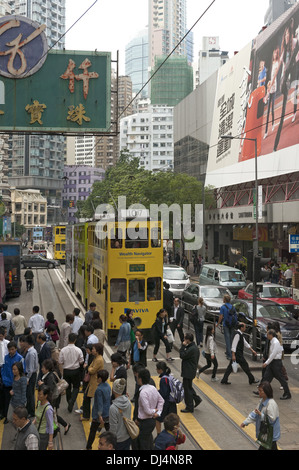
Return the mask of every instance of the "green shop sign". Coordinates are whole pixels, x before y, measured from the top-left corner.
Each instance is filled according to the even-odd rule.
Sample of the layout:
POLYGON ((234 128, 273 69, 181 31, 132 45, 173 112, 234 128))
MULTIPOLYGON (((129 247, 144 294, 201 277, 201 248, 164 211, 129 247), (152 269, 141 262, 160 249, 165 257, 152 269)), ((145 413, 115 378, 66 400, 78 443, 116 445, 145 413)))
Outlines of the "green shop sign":
POLYGON ((76 134, 85 133, 100 134, 109 133, 111 122, 111 54, 107 52, 66 51, 54 50, 47 52, 45 45, 44 27, 37 24, 23 17, 13 17, 0 18, 0 131, 19 132, 76 134))

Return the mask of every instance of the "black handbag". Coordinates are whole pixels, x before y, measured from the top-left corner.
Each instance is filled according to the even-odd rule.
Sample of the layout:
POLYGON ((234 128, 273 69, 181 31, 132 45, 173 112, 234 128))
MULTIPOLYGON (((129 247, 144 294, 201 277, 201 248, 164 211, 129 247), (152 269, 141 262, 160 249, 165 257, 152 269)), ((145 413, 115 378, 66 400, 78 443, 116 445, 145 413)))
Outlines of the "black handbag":
POLYGON ((261 421, 260 426, 257 442, 259 445, 268 450, 272 450, 273 438, 273 427, 270 423, 269 419, 267 415, 267 406, 266 408, 265 415, 265 419, 261 421))

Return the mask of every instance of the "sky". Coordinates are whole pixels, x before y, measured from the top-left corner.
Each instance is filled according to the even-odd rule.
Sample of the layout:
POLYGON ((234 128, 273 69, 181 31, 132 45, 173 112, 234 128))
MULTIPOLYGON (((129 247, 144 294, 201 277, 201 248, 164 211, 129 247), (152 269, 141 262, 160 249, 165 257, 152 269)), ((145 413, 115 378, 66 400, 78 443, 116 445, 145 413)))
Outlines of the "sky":
MULTIPOLYGON (((66 49, 92 51, 96 49, 100 51, 108 51, 112 53, 112 59, 116 59, 116 52, 119 51, 120 69, 120 75, 125 74, 125 46, 138 32, 146 27, 148 22, 148 0, 98 0, 95 4, 95 0, 66 0, 67 29, 74 24, 89 7, 94 4, 90 11, 66 34, 66 49)), ((264 16, 269 4, 269 0, 217 0, 187 0, 187 27, 191 28, 198 19, 202 17, 193 29, 194 35, 194 58, 196 58, 199 50, 201 49, 203 36, 219 36, 221 50, 228 51, 230 56, 248 44, 259 32, 264 24, 264 16), (204 13, 209 6, 208 12, 204 13)))

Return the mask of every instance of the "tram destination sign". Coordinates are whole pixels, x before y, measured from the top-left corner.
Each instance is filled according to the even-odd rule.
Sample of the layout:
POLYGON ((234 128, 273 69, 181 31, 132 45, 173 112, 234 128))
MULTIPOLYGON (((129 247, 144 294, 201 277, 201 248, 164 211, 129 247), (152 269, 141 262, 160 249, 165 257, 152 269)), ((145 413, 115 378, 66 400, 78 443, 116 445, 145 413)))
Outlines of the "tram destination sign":
POLYGON ((6 132, 78 134, 82 133, 103 134, 109 132, 111 123, 111 52, 74 51, 48 50, 47 39, 45 33, 45 25, 41 25, 21 16, 8 16, 0 19, 0 130, 6 132))

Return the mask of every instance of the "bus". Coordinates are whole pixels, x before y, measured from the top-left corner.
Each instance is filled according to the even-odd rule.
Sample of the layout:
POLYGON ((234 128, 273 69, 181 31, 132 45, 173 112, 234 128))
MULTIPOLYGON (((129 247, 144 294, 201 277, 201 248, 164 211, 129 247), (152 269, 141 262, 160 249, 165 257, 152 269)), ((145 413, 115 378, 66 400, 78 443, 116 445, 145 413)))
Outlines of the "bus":
POLYGON ((65 262, 65 256, 66 234, 66 226, 64 225, 53 226, 53 258, 60 261, 61 263, 65 262))
POLYGON ((32 230, 32 237, 33 243, 38 241, 42 241, 43 239, 43 227, 37 226, 35 226, 32 230))
POLYGON ((28 254, 39 254, 42 256, 47 257, 47 247, 45 242, 37 242, 33 243, 33 246, 28 249, 28 254))
MULTIPOLYGON (((74 263, 73 268, 75 272, 73 279, 68 279, 68 283, 74 282, 74 290, 86 308, 91 302, 95 302, 103 323, 109 344, 115 344, 120 326, 119 318, 121 314, 125 314, 128 308, 133 310, 133 317, 136 326, 143 330, 145 338, 149 339, 152 325, 155 321, 157 312, 163 307, 163 249, 161 223, 148 220, 138 221, 138 231, 141 236, 133 240, 129 235, 131 220, 125 219, 114 222, 108 222, 104 225, 107 237, 97 222, 89 222, 74 226, 74 263)), ((66 276, 70 276, 70 270, 67 271, 66 276)))
POLYGON ((5 281, 6 291, 6 298, 15 297, 20 296, 21 292, 21 284, 22 286, 21 277, 21 241, 7 241, 5 242, 0 242, 0 251, 3 255, 4 261, 5 281))

